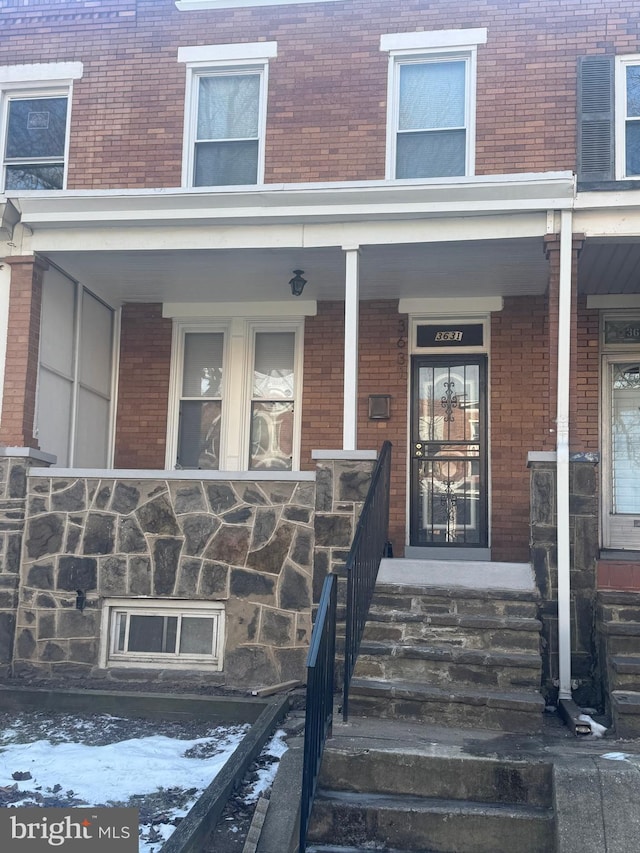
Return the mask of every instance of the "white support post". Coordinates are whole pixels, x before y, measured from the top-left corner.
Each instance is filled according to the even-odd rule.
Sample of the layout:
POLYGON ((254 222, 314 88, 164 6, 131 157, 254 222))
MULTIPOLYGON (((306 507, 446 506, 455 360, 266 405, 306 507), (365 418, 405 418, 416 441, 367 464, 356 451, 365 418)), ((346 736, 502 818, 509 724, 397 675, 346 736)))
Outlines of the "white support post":
POLYGON ((359 248, 344 246, 346 263, 345 278, 345 321, 344 344, 344 393, 343 416, 343 450, 357 450, 358 355, 359 309, 359 248))
POLYGON ((570 575, 569 456, 569 403, 570 381, 571 324, 572 270, 572 212, 567 210, 561 212, 558 324, 557 424, 557 552, 558 574, 558 636, 559 658, 559 699, 571 699, 571 630, 570 575))

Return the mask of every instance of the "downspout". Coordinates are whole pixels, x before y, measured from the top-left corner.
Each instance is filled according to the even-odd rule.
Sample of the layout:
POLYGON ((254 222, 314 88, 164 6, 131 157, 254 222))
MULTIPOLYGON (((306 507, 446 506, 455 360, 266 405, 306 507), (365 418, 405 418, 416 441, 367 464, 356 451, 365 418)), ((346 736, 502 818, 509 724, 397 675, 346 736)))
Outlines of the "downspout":
POLYGON ((571 325, 572 271, 572 210, 563 210, 560 214, 560 248, 559 273, 557 387, 557 440, 556 453, 557 535, 558 600, 559 696, 559 700, 571 700, 571 625, 570 580, 569 449, 569 404, 570 382, 571 325))
POLYGON ((344 246, 345 256, 345 322, 344 345, 344 391, 343 414, 343 450, 357 450, 357 410, 358 388, 359 288, 359 247, 353 246, 344 246))

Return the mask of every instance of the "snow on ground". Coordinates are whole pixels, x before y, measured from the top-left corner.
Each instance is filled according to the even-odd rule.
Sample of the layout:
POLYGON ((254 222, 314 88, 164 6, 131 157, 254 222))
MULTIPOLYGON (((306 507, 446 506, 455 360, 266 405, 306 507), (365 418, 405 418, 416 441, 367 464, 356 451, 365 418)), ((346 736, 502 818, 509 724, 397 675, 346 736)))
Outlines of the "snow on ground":
MULTIPOLYGON (((179 725, 154 721, 132 721, 107 715, 83 718, 65 715, 48 718, 40 714, 30 715, 38 722, 32 726, 27 713, 0 730, 0 805, 15 807, 41 805, 78 806, 125 805, 140 809, 140 853, 155 853, 222 768, 248 730, 249 726, 200 727, 200 736, 190 736, 179 725)), ((273 782, 279 757, 286 751, 283 732, 279 730, 263 750, 260 770, 246 797, 247 802, 254 802, 273 782)))

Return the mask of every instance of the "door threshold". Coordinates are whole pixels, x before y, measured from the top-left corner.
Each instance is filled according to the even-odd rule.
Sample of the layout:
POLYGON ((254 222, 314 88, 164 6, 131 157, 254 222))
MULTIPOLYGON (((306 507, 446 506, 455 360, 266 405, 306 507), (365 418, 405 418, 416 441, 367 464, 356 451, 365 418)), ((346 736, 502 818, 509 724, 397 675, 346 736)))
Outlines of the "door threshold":
POLYGON ((467 548, 424 547, 420 546, 405 546, 405 558, 414 559, 439 561, 491 561, 491 550, 488 548, 477 548, 473 547, 467 548))

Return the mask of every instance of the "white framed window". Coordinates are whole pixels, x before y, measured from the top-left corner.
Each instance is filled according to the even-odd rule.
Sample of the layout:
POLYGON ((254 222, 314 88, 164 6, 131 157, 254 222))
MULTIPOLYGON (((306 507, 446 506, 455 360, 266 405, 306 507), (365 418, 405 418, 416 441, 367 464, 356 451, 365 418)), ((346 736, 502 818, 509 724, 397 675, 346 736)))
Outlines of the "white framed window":
POLYGON ((486 29, 391 34, 381 36, 380 48, 390 54, 389 68, 387 122, 387 157, 386 174, 389 179, 408 179, 454 177, 473 175, 475 168, 475 103, 477 44, 486 42, 486 29))
POLYGON ((191 668, 205 668, 220 671, 223 667, 225 616, 224 605, 220 603, 129 599, 107 599, 104 603, 103 613, 101 666, 129 666, 191 668))
POLYGON ((298 470, 300 451, 300 408, 302 373, 303 319, 256 319, 232 317, 226 325, 206 320, 174 320, 173 350, 166 466, 199 469, 275 471, 298 470))
POLYGON ((0 141, 2 153, 2 174, 0 191, 60 190, 65 188, 68 153, 72 81, 82 76, 82 63, 53 63, 47 64, 0 66, 0 141))
POLYGON ((616 179, 640 178, 640 55, 616 57, 615 86, 616 148, 616 179))
POLYGON ((266 117, 268 59, 276 54, 275 42, 206 46, 179 49, 178 60, 187 63, 187 86, 185 102, 185 121, 183 171, 183 185, 192 187, 207 186, 253 185, 263 183, 266 117))

